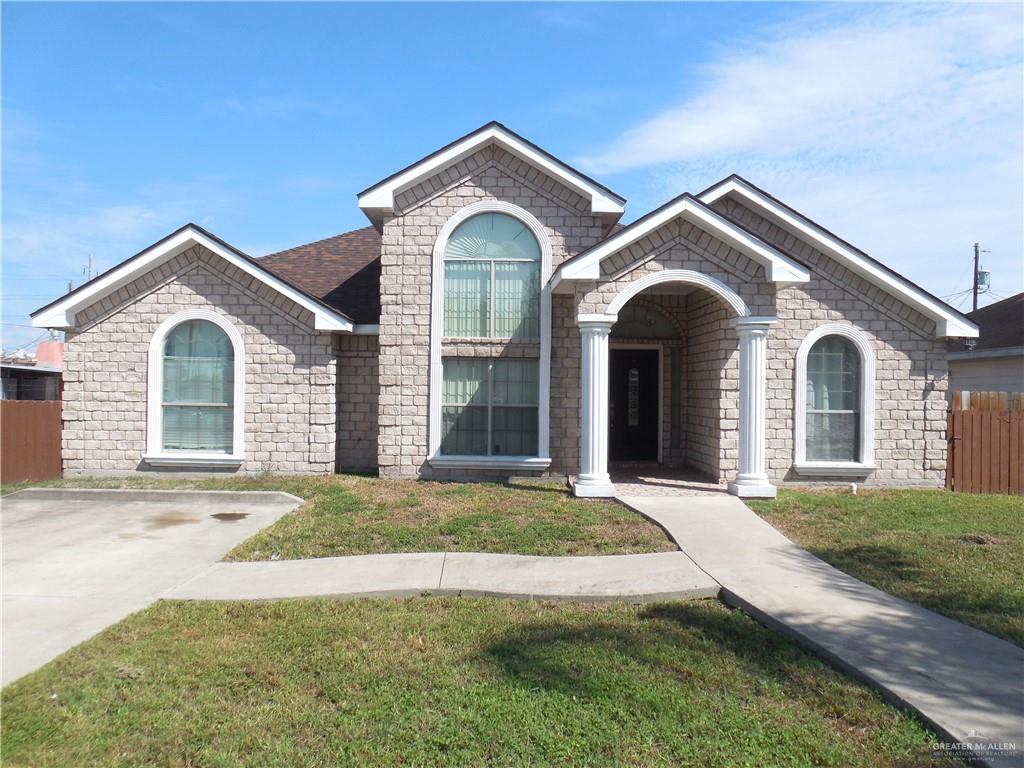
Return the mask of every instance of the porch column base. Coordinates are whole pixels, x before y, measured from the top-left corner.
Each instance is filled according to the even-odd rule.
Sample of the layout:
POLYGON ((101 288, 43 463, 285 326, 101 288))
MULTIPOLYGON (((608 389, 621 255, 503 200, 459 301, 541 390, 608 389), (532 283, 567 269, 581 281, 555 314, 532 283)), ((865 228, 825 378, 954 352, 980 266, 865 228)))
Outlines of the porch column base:
POLYGON ((737 476, 736 480, 728 485, 728 492, 741 498, 775 499, 777 495, 777 488, 768 481, 767 477, 749 477, 737 476))
POLYGON ((575 497, 588 498, 612 498, 616 496, 617 492, 614 485, 610 480, 610 478, 607 474, 603 476, 579 476, 573 483, 573 493, 575 497))

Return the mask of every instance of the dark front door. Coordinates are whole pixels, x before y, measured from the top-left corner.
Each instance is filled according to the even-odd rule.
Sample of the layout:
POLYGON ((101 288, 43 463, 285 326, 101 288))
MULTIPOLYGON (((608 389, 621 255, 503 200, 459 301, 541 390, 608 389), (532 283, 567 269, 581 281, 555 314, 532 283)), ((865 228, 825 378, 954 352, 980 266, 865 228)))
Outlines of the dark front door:
POLYGON ((609 438, 610 460, 615 461, 641 461, 658 460, 659 391, 658 370, 658 351, 645 349, 614 349, 610 349, 610 431, 609 438))

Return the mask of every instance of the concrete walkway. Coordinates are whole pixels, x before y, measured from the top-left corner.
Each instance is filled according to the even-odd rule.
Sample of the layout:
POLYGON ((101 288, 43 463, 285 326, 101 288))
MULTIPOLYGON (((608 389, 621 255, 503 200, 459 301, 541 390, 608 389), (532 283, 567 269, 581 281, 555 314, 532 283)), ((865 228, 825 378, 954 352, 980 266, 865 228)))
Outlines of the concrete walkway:
POLYGON ((50 489, 29 489, 2 497, 2 673, 0 679, 4 685, 34 670, 61 653, 163 596, 166 590, 202 572, 239 543, 298 506, 303 500, 285 493, 255 492, 50 489))
POLYGON ((164 595, 169 598, 210 600, 267 599, 326 596, 349 597, 381 597, 425 594, 467 595, 588 601, 642 601, 717 597, 720 587, 680 551, 647 554, 585 557, 543 557, 472 553, 429 553, 368 555, 287 561, 218 563, 164 595))
POLYGON ((1015 743, 1017 754, 990 755, 981 762, 995 766, 1024 765, 1024 649, 884 593, 835 569, 801 549, 731 496, 710 496, 684 498, 624 497, 620 500, 666 529, 688 556, 722 586, 721 598, 880 690, 888 699, 915 711, 948 741, 962 743, 1015 743))

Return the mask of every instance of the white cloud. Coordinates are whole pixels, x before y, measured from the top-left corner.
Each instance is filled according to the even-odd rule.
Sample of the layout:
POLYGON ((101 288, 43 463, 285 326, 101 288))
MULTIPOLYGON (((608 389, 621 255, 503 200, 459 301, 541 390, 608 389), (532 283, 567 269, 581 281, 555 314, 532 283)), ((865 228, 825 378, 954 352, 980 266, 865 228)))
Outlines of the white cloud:
POLYGON ((815 18, 776 29, 767 40, 747 44, 739 40, 701 73, 706 84, 694 97, 627 130, 605 150, 582 159, 593 170, 607 173, 671 161, 685 161, 745 152, 777 157, 806 153, 843 154, 875 151, 895 143, 907 145, 918 155, 953 142, 952 130, 982 130, 1006 114, 1020 115, 1020 12, 1018 6, 955 6, 936 9, 908 8, 847 12, 831 20, 815 18))
POLYGON ((611 174, 642 170, 661 200, 687 189, 695 191, 735 170, 933 291, 945 295, 970 284, 962 266, 969 263, 970 244, 979 239, 990 248, 996 287, 1006 294, 1022 290, 1022 248, 1022 11, 1015 5, 859 6, 809 15, 772 29, 760 41, 734 41, 700 72, 704 82, 691 97, 629 128, 603 149, 578 160, 590 172, 611 174))

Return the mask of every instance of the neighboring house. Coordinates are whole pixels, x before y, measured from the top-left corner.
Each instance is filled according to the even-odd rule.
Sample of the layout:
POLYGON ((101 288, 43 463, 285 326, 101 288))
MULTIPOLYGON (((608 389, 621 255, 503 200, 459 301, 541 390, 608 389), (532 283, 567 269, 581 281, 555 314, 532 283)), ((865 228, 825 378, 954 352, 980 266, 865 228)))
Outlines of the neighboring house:
POLYGON ((63 356, 63 344, 57 340, 39 343, 34 359, 23 352, 8 356, 0 357, 0 400, 61 400, 61 376, 63 356))
POLYGON ((33 315, 34 325, 66 331, 64 463, 68 474, 164 469, 323 473, 341 469, 372 469, 387 477, 474 478, 530 474, 573 475, 578 496, 611 496, 610 464, 630 461, 689 467, 745 496, 773 496, 777 483, 849 479, 885 484, 942 484, 945 469, 946 339, 977 336, 976 326, 951 307, 738 176, 731 176, 697 195, 684 194, 623 227, 624 199, 498 123, 490 123, 360 192, 357 202, 372 226, 259 259, 251 258, 198 226, 188 225, 33 315))
POLYGON ((979 338, 962 341, 951 341, 948 346, 950 391, 1007 392, 1024 392, 1024 292, 969 313, 965 315, 979 327, 979 338))

